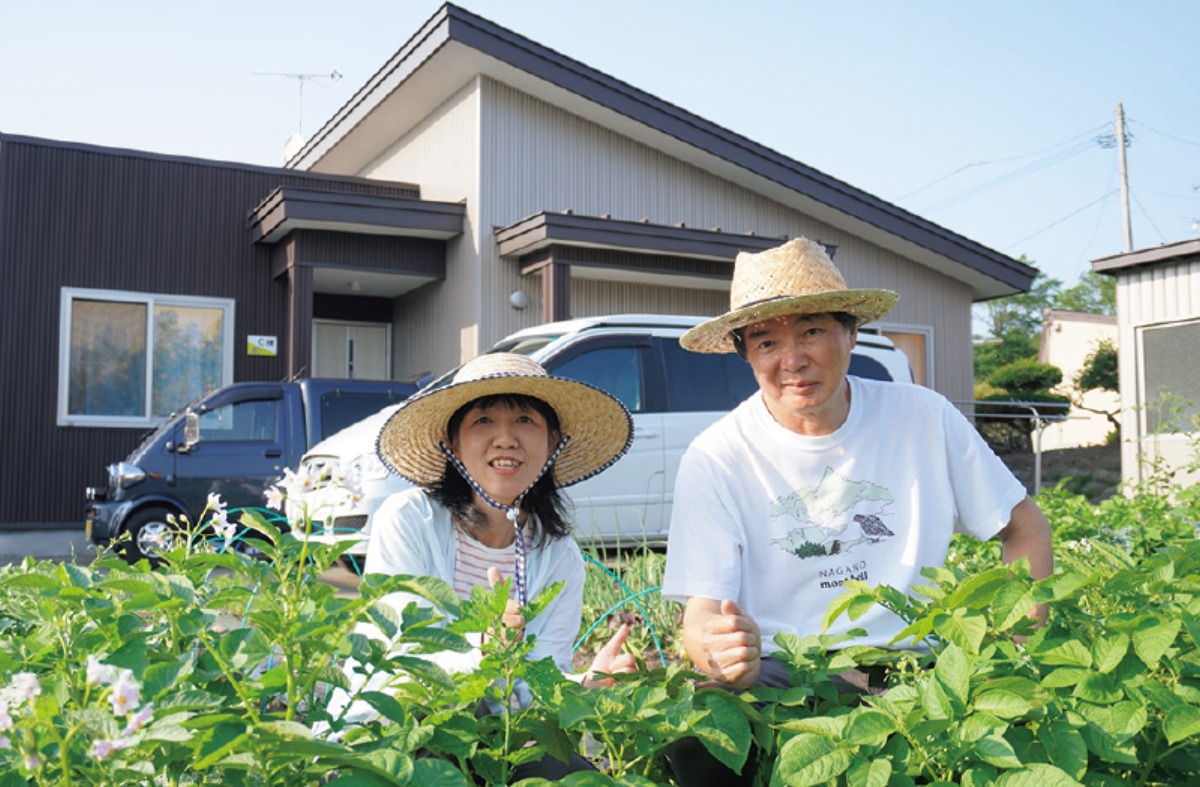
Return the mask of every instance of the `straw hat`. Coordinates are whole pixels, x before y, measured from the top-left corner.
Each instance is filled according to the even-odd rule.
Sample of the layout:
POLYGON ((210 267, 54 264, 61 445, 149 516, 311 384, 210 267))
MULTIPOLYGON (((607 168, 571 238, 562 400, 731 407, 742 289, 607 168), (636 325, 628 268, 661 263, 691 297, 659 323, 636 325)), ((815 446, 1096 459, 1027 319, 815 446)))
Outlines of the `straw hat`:
POLYGON ((385 423, 378 438, 377 452, 382 461, 396 473, 418 485, 426 486, 437 483, 444 475, 447 459, 438 446, 439 441, 450 442, 447 430, 450 418, 459 408, 482 396, 516 394, 532 396, 547 403, 557 414, 561 432, 571 438, 552 467, 556 486, 565 487, 595 475, 617 461, 627 451, 632 439, 632 418, 623 404, 609 394, 586 383, 548 376, 540 364, 526 356, 508 353, 484 354, 463 365, 448 385, 417 395, 405 402, 385 423))
POLYGON ((735 349, 729 334, 733 330, 776 317, 791 315, 843 312, 853 315, 861 326, 885 315, 899 298, 896 292, 877 289, 848 289, 842 276, 820 245, 805 238, 796 238, 781 246, 758 253, 739 253, 736 259, 730 294, 731 307, 729 312, 692 328, 681 337, 680 344, 687 350, 704 353, 729 353, 735 349))

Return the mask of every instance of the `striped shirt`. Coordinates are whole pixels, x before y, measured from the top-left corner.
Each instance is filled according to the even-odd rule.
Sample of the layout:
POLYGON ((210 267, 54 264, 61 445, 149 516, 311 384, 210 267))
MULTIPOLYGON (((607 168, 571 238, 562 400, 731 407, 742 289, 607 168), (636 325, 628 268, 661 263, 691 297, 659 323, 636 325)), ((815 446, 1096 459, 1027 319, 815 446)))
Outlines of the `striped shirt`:
MULTIPOLYGON (((454 590, 460 598, 469 598, 472 587, 479 585, 490 588, 487 576, 488 568, 494 566, 499 569, 503 578, 508 579, 514 575, 516 558, 515 541, 504 548, 494 548, 486 546, 458 528, 455 528, 456 547, 454 571, 454 590)), ((529 544, 532 535, 528 526, 525 530, 526 543, 529 544)))

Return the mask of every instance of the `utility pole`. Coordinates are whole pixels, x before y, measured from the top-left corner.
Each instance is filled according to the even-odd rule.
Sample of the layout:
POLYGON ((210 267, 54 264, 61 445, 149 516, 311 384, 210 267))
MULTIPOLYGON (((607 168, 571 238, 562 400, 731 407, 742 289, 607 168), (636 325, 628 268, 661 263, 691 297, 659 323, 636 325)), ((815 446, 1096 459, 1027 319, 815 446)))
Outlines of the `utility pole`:
POLYGON ((1122 201, 1125 241, 1125 252, 1133 252, 1133 244, 1128 183, 1127 159, 1126 155, 1127 139, 1125 132, 1125 119, 1122 102, 1118 102, 1116 109, 1115 133, 1119 156, 1122 201))

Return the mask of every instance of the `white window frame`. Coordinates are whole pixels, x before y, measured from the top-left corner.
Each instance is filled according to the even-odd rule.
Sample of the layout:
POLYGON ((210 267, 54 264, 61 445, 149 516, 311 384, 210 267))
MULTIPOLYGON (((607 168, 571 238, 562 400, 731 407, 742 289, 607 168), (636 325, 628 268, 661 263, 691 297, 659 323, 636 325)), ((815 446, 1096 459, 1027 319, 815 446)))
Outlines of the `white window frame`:
POLYGON ((198 307, 223 310, 223 326, 221 387, 233 383, 235 299, 66 287, 61 290, 60 307, 57 422, 58 426, 129 428, 140 428, 156 426, 166 420, 166 416, 151 416, 149 411, 153 397, 153 349, 155 345, 154 314, 156 306, 198 307), (146 388, 146 416, 72 415, 68 413, 69 396, 72 304, 76 299, 144 304, 146 308, 147 363, 146 388))
POLYGON ((1134 326, 1136 353, 1136 399, 1135 406, 1137 414, 1139 439, 1144 442, 1152 440, 1167 445, 1177 444, 1181 446, 1191 443, 1192 433, 1164 432, 1154 434, 1150 431, 1148 413, 1151 406, 1158 396, 1158 392, 1147 390, 1146 365, 1145 334, 1147 330, 1164 329, 1187 326, 1200 325, 1200 316, 1174 320, 1145 323, 1134 326))
POLYGON ((924 347, 925 380, 923 386, 936 390, 936 384, 937 378, 934 360, 934 328, 929 325, 876 321, 866 326, 874 332, 883 335, 888 331, 921 335, 925 336, 924 347))

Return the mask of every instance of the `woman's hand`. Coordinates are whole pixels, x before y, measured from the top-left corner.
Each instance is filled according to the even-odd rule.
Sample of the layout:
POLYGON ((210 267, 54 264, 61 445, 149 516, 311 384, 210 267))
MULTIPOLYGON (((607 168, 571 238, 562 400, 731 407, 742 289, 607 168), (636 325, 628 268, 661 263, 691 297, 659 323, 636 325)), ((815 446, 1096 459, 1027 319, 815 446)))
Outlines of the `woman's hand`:
POLYGON ((595 678, 595 674, 602 673, 608 675, 633 672, 636 668, 636 662, 632 654, 622 652, 622 648, 629 634, 630 628, 628 624, 622 624, 612 638, 599 651, 595 657, 591 666, 582 681, 582 685, 592 687, 613 685, 615 681, 612 677, 600 678, 595 678))
MULTIPOLYGON (((518 603, 510 597, 507 601, 505 610, 501 618, 501 628, 498 632, 493 630, 484 635, 485 641, 493 637, 498 637, 501 643, 506 644, 523 639, 525 622, 518 603)), ((490 585, 493 590, 504 581, 500 569, 494 566, 488 568, 487 575, 490 585)))

